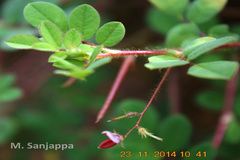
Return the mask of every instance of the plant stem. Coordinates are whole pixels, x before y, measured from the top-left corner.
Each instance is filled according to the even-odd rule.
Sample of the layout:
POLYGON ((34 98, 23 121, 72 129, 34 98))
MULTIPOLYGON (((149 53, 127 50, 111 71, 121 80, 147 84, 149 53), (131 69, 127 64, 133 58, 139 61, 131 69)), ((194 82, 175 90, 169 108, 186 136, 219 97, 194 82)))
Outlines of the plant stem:
MULTIPOLYGON (((130 55, 144 56, 153 55, 165 55, 167 54, 165 50, 155 51, 157 50, 153 51, 147 50, 145 51, 137 50, 135 51, 122 51, 111 53, 100 54, 96 57, 99 59, 99 58, 110 57, 129 56, 127 55, 130 55)), ((240 48, 240 42, 235 42, 237 43, 232 43, 223 45, 214 49, 214 50, 230 48, 240 48)), ((180 52, 183 50, 177 50, 180 52)))
POLYGON ((115 80, 110 91, 104 104, 98 114, 97 117, 96 123, 97 123, 102 119, 103 119, 111 104, 121 84, 126 74, 129 69, 129 68, 134 62, 134 57, 132 56, 128 56, 124 61, 115 80))
POLYGON ((224 106, 223 111, 220 117, 219 122, 216 129, 213 139, 212 144, 213 147, 218 148, 220 147, 222 141, 226 130, 228 126, 231 121, 232 117, 232 112, 234 104, 235 95, 237 86, 239 70, 238 70, 232 79, 227 82, 226 87, 225 93, 224 106))
POLYGON ((137 56, 145 55, 143 56, 152 55, 165 55, 167 54, 165 50, 157 51, 141 51, 137 50, 139 51, 121 51, 113 53, 104 54, 100 54, 96 57, 98 58, 102 58, 111 56, 112 57, 126 56, 131 55, 139 55, 137 56))
POLYGON ((138 127, 139 123, 140 123, 143 116, 149 107, 156 96, 162 85, 169 73, 171 69, 172 68, 168 68, 164 75, 153 94, 147 105, 141 113, 141 115, 138 120, 135 126, 126 133, 124 137, 126 138, 131 131, 137 127, 138 127))

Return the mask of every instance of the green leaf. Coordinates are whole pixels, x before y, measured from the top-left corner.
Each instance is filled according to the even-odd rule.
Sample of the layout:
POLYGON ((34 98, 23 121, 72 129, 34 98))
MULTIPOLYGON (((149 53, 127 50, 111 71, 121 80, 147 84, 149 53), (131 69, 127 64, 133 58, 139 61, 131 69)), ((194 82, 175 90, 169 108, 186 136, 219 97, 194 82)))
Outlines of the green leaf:
POLYGON ((6 118, 0 118, 0 145, 2 145, 8 142, 13 138, 16 133, 18 129, 16 122, 17 121, 12 120, 14 119, 6 118))
POLYGON ((102 53, 101 52, 101 48, 102 50, 101 46, 97 46, 92 53, 92 56, 91 54, 89 65, 93 63, 98 54, 102 53))
POLYGON ((83 80, 85 79, 85 77, 94 72, 92 71, 94 70, 79 70, 67 71, 61 70, 57 70, 53 73, 62 75, 76 78, 83 80))
POLYGON ((172 47, 179 48, 181 46, 182 42, 188 39, 197 38, 199 37, 198 32, 198 27, 194 24, 179 24, 171 29, 168 33, 166 39, 166 44, 168 47, 172 47))
POLYGON ((229 26, 224 24, 220 24, 222 25, 217 25, 211 28, 210 27, 209 34, 209 35, 213 37, 218 38, 229 36, 233 36, 234 37, 238 40, 239 39, 239 35, 237 34, 236 34, 229 32, 229 26))
POLYGON ((182 149, 180 148, 184 148, 189 141, 192 133, 192 127, 190 122, 185 116, 181 115, 174 115, 167 117, 167 118, 161 125, 159 132, 159 137, 163 138, 163 140, 160 145, 162 146, 160 148, 164 149, 166 151, 176 151, 182 149))
POLYGON ((195 23, 202 23, 207 21, 212 18, 220 12, 224 7, 227 2, 227 0, 195 0, 190 6, 187 11, 187 16, 188 20, 189 20, 195 23))
MULTIPOLYGON (((66 59, 67 62, 72 64, 78 67, 79 68, 83 69, 85 67, 83 62, 75 59, 66 59)), ((61 64, 63 63, 56 62, 52 64, 54 65, 52 66, 65 70, 70 70, 73 68, 68 66, 61 64)))
POLYGON ((0 103, 12 101, 17 99, 21 97, 22 95, 22 93, 20 89, 16 88, 7 88, 9 89, 5 89, 2 93, 1 91, 0 98, 0 103))
POLYGON ((25 34, 20 34, 13 36, 6 40, 5 43, 9 46, 13 48, 24 49, 31 49, 33 44, 37 42, 42 42, 39 39, 31 35, 25 34))
POLYGON ((25 7, 24 12, 24 16, 27 21, 35 27, 38 28, 39 24, 43 22, 50 22, 56 25, 64 32, 65 32, 69 29, 67 16, 66 15, 64 11, 62 9, 55 5, 47 2, 32 2, 34 3, 30 3, 25 7))
POLYGON ((194 160, 199 159, 210 160, 214 160, 216 158, 218 151, 217 153, 217 149, 213 148, 212 144, 210 143, 212 142, 206 142, 199 144, 190 149, 189 151, 191 155, 190 157, 184 157, 183 160, 194 160), (201 157, 197 157, 196 155, 200 152, 201 152, 201 157), (206 156, 205 158, 204 152, 206 152, 206 156))
POLYGON ((54 58, 57 57, 64 59, 68 57, 66 52, 64 51, 59 51, 61 52, 57 52, 51 55, 48 60, 49 63, 57 62, 57 59, 54 58))
POLYGON ((104 58, 103 58, 94 62, 86 68, 90 70, 95 69, 105 64, 110 63, 112 58, 110 57, 106 57, 104 58))
POLYGON ((206 91, 199 92, 196 97, 196 101, 199 105, 200 106, 204 108, 216 111, 221 111, 223 106, 223 101, 224 97, 223 92, 214 91, 210 90, 206 90, 206 91))
POLYGON ((193 52, 189 53, 188 59, 191 60, 192 60, 213 49, 225 44, 233 42, 237 40, 236 38, 231 36, 226 36, 228 37, 225 37, 211 41, 208 42, 198 46, 193 49, 195 50, 190 50, 193 52))
POLYGON ((78 66, 77 66, 69 61, 68 61, 64 59, 66 57, 62 56, 56 55, 51 55, 51 60, 57 62, 62 65, 70 69, 74 70, 79 69, 78 66))
POLYGON ((150 0, 151 3, 160 9, 168 14, 178 16, 182 15, 189 2, 189 0, 180 0, 182 1, 176 0, 150 0))
POLYGON ((96 47, 85 44, 81 44, 79 47, 80 49, 90 54, 94 51, 95 48, 96 47))
POLYGON ((42 36, 46 41, 47 42, 55 46, 61 47, 62 43, 62 33, 61 31, 56 25, 49 22, 42 22, 39 27, 40 32, 42 36))
POLYGON ((224 141, 226 141, 231 144, 238 144, 240 141, 240 125, 238 121, 234 118, 230 124, 229 125, 226 132, 224 137, 224 141))
POLYGON ((196 48, 205 43, 208 42, 215 40, 215 38, 211 37, 203 37, 196 39, 188 43, 187 47, 182 50, 184 51, 182 51, 185 56, 187 56, 193 52, 196 48))
POLYGON ((45 42, 36 42, 38 43, 34 43, 32 46, 33 49, 43 51, 58 51, 59 49, 53 45, 49 43, 45 42))
POLYGON ((165 35, 169 32, 168 31, 176 25, 180 23, 180 20, 173 16, 167 14, 156 8, 153 7, 148 10, 146 18, 147 23, 151 29, 153 29, 155 31, 165 35), (159 23, 160 22, 162 23, 159 23))
POLYGON ((81 35, 81 33, 75 29, 72 29, 67 32, 66 33, 64 36, 63 43, 65 47, 65 48, 69 49, 73 48, 70 46, 73 46, 78 47, 81 43, 81 38, 82 40, 81 35))
MULTIPOLYGON (((1 16, 4 22, 6 22, 8 24, 26 24, 27 22, 24 18, 23 14, 22 13, 24 9, 24 8, 28 3, 34 1, 38 1, 36 0, 6 0, 8 1, 3 1, 3 2, 0 9, 1 13, 1 16)), ((43 1, 47 1, 51 3, 59 3, 59 0, 40 0, 43 1)))
POLYGON ((188 69, 188 74, 193 76, 201 78, 214 79, 218 79, 227 80, 231 79, 237 70, 238 66, 239 66, 237 62, 223 61, 217 61, 213 62, 201 63, 193 66, 188 69))
POLYGON ((5 89, 12 85, 13 84, 15 80, 15 76, 11 74, 3 74, 5 75, 0 75, 0 92, 1 92, 5 89))
POLYGON ((78 30, 82 35, 84 40, 91 38, 96 32, 99 27, 100 23, 100 17, 98 13, 92 6, 85 4, 83 4, 74 9, 71 13, 69 18, 69 22, 70 28, 74 28, 78 30))
POLYGON ((105 24, 97 31, 96 35, 96 39, 97 43, 101 44, 108 47, 113 46, 120 42, 123 38, 125 34, 125 30, 124 25, 120 22, 110 22, 105 24))
POLYGON ((175 57, 167 55, 158 55, 160 56, 155 56, 148 58, 148 59, 150 63, 145 64, 145 68, 146 67, 152 70, 153 69, 157 69, 166 68, 170 67, 177 66, 185 65, 189 63, 188 61, 181 60, 175 57))

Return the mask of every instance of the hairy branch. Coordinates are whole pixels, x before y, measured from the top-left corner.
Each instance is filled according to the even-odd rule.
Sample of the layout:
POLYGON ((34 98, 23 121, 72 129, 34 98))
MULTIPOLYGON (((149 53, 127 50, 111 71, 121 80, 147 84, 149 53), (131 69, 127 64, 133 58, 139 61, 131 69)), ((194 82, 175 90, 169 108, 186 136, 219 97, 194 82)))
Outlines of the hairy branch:
POLYGON ((137 127, 138 127, 139 123, 140 123, 143 116, 149 107, 156 96, 162 85, 169 73, 171 69, 172 68, 168 68, 160 82, 151 98, 148 103, 147 105, 141 113, 141 115, 138 120, 135 126, 127 132, 127 134, 123 137, 127 137, 129 133, 130 135, 131 131, 137 127))

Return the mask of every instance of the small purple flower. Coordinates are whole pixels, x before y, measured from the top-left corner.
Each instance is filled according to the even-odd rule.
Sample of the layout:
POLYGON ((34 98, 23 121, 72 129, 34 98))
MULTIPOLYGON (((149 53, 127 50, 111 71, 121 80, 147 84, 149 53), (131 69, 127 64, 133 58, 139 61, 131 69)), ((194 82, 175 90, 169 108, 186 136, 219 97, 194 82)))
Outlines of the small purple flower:
POLYGON ((108 131, 104 131, 101 133, 107 136, 108 136, 109 139, 106 140, 101 143, 98 147, 98 148, 103 149, 109 148, 116 145, 117 144, 123 141, 123 137, 120 135, 116 133, 113 133, 108 131))

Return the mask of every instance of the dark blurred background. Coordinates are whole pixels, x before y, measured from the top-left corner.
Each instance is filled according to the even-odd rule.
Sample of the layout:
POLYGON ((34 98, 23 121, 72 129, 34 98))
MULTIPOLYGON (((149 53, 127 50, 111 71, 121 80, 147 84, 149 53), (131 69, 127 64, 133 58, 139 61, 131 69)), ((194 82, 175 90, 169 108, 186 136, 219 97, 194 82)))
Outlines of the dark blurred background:
MULTIPOLYGON (((98 144, 107 138, 101 135, 101 131, 115 129, 124 135, 135 123, 128 124, 128 121, 137 121, 136 117, 122 121, 123 125, 116 123, 112 125, 106 122, 110 118, 124 114, 123 108, 129 111, 136 111, 126 108, 137 104, 142 105, 131 108, 141 111, 153 92, 164 71, 150 71, 143 66, 148 60, 144 57, 138 57, 134 66, 127 75, 106 118, 100 124, 95 124, 96 116, 104 101, 119 69, 123 59, 115 59, 109 64, 100 68, 84 81, 78 81, 69 87, 65 88, 61 86, 68 78, 52 74, 55 68, 47 63, 50 53, 27 50, 14 50, 7 47, 3 42, 12 35, 20 33, 39 34, 34 28, 27 23, 23 16, 23 9, 26 4, 38 0, 1 0, 0 5, 0 75, 11 74, 16 76, 13 86, 18 87, 23 92, 22 97, 14 101, 0 103, 0 160, 74 160, 107 159, 111 160, 120 158, 120 151, 125 150, 118 145, 117 149, 101 150, 97 149, 98 144), (25 144, 32 142, 38 144, 42 143, 63 144, 74 144, 74 149, 61 151, 45 150, 9 149, 12 142, 25 144)), ((209 110, 201 106, 201 99, 195 97, 205 90, 222 94, 210 99, 213 104, 222 105, 225 83, 224 81, 201 80, 186 75, 187 67, 180 67, 173 70, 158 96, 154 102, 154 106, 148 111, 152 113, 142 120, 148 121, 144 127, 157 134, 163 119, 173 114, 180 113, 186 116, 191 122, 193 132, 189 143, 186 147, 199 143, 205 139, 210 139, 215 129, 220 114, 220 110, 209 110)), ((146 0, 45 0, 58 5, 68 13, 77 6, 84 3, 90 4, 97 9, 101 16, 102 24, 109 21, 120 21, 125 25, 126 35, 122 42, 113 48, 126 49, 146 49, 160 47, 164 48, 164 41, 165 35, 152 30, 147 21, 147 14, 151 4, 146 0)), ((240 33, 240 0, 230 0, 218 18, 217 22, 229 24, 236 33, 240 33)), ((161 150, 159 143, 149 139, 142 139, 134 130, 126 141, 127 150, 133 149, 136 156, 131 159, 137 159, 138 152, 146 150, 150 152, 161 150)), ((240 143, 227 147, 232 151, 221 152, 219 158, 231 155, 232 159, 239 159, 240 143)), ((240 94, 238 89, 236 105, 240 105, 240 94)), ((240 50, 235 50, 238 55, 240 50)))

